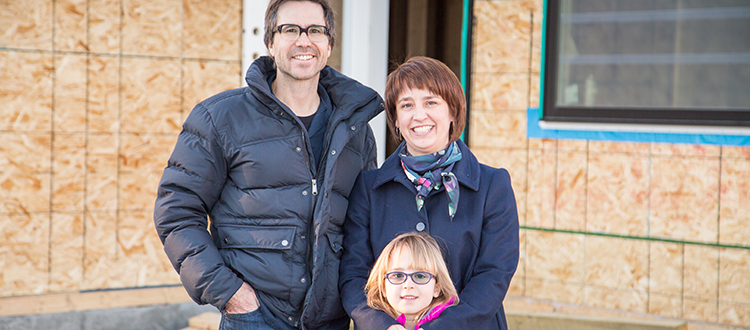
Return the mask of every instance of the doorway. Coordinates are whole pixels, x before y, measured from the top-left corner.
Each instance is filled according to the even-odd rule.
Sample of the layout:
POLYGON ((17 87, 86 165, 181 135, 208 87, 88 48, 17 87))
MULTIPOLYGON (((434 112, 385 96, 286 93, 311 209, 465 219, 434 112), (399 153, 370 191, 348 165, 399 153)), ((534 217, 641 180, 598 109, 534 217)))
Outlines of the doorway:
MULTIPOLYGON (((461 76, 462 25, 464 5, 464 0, 389 0, 389 14, 388 69, 389 73, 408 58, 415 56, 426 56, 442 61, 459 77, 461 76)), ((386 148, 386 157, 392 154, 399 145, 391 133, 387 131, 386 148)), ((468 90, 468 86, 463 87, 468 90)))

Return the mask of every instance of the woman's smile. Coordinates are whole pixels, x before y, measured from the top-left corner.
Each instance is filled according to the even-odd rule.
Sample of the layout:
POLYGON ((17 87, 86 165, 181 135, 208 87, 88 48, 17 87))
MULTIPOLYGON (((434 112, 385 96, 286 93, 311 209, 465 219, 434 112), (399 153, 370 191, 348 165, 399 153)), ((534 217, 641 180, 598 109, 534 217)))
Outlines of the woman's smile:
POLYGON ((411 129, 417 134, 421 134, 429 132, 434 126, 419 126, 411 129))

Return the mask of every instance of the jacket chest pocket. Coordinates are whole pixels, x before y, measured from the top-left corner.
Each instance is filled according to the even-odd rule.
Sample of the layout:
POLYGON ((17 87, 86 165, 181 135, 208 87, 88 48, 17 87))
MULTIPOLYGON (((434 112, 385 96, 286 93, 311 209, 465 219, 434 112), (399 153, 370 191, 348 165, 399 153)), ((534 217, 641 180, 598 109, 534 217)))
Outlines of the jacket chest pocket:
POLYGON ((239 225, 226 225, 222 226, 217 226, 219 237, 223 248, 236 249, 251 249, 274 250, 290 250, 292 247, 297 228, 293 226, 279 226, 267 227, 239 225))

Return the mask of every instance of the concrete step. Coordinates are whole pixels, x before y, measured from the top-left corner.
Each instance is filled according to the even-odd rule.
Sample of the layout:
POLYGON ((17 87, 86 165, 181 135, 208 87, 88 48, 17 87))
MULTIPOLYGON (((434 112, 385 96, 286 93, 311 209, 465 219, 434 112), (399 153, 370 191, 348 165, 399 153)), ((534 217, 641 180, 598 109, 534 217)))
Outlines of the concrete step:
POLYGON ((509 310, 505 312, 509 329, 518 330, 687 330, 687 326, 685 322, 678 320, 634 319, 628 318, 604 316, 572 315, 568 314, 509 310))
POLYGON ((221 314, 217 312, 205 312, 203 313, 192 317, 188 320, 189 327, 181 330, 218 330, 221 319, 221 314))
MULTIPOLYGON (((506 310, 506 316, 509 329, 518 330, 688 330, 685 322, 678 320, 637 319, 606 316, 575 315, 559 313, 539 312, 512 310, 506 310)), ((189 327, 180 330, 218 330, 221 318, 221 314, 217 312, 206 312, 189 318, 189 327)))

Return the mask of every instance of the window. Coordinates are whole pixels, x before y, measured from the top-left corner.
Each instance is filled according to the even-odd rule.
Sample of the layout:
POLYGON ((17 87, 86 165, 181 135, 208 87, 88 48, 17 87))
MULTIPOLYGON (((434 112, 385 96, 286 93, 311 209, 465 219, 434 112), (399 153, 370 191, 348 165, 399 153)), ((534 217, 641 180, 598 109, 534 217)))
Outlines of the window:
POLYGON ((750 22, 750 1, 744 0, 546 0, 542 110, 541 119, 546 122, 729 126, 750 127, 750 22))

